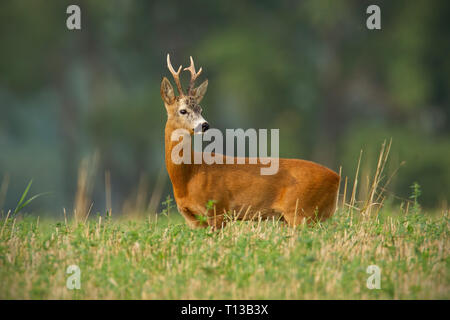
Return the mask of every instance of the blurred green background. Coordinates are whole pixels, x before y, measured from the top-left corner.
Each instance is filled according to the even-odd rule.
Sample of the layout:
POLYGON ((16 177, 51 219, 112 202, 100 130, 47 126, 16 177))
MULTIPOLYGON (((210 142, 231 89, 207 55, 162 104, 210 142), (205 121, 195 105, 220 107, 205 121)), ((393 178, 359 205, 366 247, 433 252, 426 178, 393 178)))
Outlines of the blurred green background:
MULTIPOLYGON (((104 212, 108 201, 105 189, 109 177, 113 213, 148 210, 150 202, 159 203, 172 191, 164 166, 163 140, 166 115, 160 95, 160 83, 163 76, 169 76, 165 60, 167 52, 171 54, 173 64, 187 66, 190 54, 204 70, 200 80, 209 78, 209 89, 202 103, 205 118, 215 128, 280 128, 280 156, 309 159, 323 164, 353 179, 360 151, 364 149, 361 170, 361 184, 365 184, 375 169, 379 147, 384 139, 393 139, 388 176, 400 167, 387 192, 400 198, 408 198, 411 184, 416 181, 422 186, 421 202, 425 207, 440 208, 450 200, 450 48, 450 1, 362 1, 358 0, 236 1, 106 1, 2 0, 0 6, 0 208, 13 208, 29 180, 34 179, 31 193, 53 192, 32 202, 32 211, 62 216, 62 208, 72 211, 78 186, 78 171, 85 158, 91 181, 85 191, 93 202, 93 211, 104 212), (66 28, 66 9, 69 4, 78 4, 81 8, 82 31, 71 31, 66 28), (366 7, 371 4, 380 5, 382 30, 366 29, 366 7)), ((183 82, 189 81, 185 72, 183 82)))

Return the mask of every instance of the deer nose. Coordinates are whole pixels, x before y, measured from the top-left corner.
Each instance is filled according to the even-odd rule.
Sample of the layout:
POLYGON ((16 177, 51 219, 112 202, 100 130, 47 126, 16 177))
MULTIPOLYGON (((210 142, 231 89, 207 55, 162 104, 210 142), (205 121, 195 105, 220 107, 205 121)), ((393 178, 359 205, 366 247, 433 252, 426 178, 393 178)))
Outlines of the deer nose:
POLYGON ((210 127, 208 123, 207 122, 203 122, 205 123, 202 123, 202 132, 203 132, 207 131, 210 127))

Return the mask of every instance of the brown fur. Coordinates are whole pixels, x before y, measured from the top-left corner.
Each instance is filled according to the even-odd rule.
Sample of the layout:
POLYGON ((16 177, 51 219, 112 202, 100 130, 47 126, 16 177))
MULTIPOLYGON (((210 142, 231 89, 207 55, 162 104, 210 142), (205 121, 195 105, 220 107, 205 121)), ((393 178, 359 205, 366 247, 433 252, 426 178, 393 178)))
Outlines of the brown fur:
POLYGON ((165 129, 165 162, 173 186, 174 196, 179 210, 191 227, 203 227, 209 225, 219 229, 225 225, 224 212, 238 212, 237 220, 261 218, 279 217, 293 227, 303 222, 325 220, 334 214, 340 179, 339 175, 324 166, 308 161, 296 159, 279 159, 279 171, 273 175, 260 175, 261 164, 248 164, 248 157, 245 164, 174 164, 171 160, 172 148, 180 142, 171 140, 171 135, 173 131, 180 128, 187 129, 192 135, 193 129, 185 119, 177 113, 182 108, 189 108, 191 112, 197 108, 193 101, 198 105, 206 91, 207 81, 193 91, 193 96, 185 99, 175 98, 169 81, 164 77, 161 86, 161 94, 168 114, 168 118, 165 129), (215 210, 207 210, 206 205, 211 200, 215 200, 215 210), (207 225, 199 220, 196 215, 207 216, 207 225))

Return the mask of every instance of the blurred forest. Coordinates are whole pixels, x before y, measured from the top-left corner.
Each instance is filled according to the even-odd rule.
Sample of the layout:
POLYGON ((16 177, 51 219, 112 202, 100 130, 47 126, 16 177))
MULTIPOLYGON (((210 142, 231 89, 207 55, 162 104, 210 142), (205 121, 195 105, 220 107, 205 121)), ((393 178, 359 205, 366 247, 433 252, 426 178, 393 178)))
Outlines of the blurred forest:
MULTIPOLYGON (((235 1, 98 1, 2 0, 0 6, 0 208, 14 208, 29 180, 34 180, 30 193, 52 192, 32 203, 32 211, 62 216, 62 207, 71 212, 81 187, 86 197, 93 200, 93 211, 103 212, 111 206, 114 213, 152 210, 172 192, 164 164, 164 129, 166 114, 160 95, 161 77, 170 75, 166 67, 166 53, 171 54, 173 64, 187 66, 190 54, 203 69, 202 79, 209 78, 209 89, 202 103, 205 118, 215 128, 280 128, 280 156, 302 158, 321 163, 353 179, 359 155, 362 148, 361 183, 366 185, 376 166, 378 151, 383 140, 393 138, 388 175, 398 170, 388 189, 389 194, 408 199, 411 184, 417 181, 422 187, 421 203, 427 207, 438 208, 450 201, 450 23, 450 1, 363 1, 359 0, 235 1), (80 5, 82 30, 68 30, 66 9, 69 4, 80 5), (372 3, 381 7, 381 30, 368 30, 366 9, 372 3)), ((189 76, 185 73, 182 80, 186 83, 189 76)))

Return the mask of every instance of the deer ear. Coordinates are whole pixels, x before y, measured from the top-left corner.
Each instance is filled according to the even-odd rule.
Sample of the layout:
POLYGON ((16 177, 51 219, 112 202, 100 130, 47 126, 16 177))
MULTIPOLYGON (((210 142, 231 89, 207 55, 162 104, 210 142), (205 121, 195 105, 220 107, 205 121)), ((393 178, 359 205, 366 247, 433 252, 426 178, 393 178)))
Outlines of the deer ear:
POLYGON ((161 96, 164 102, 169 105, 173 104, 173 103, 175 100, 175 94, 172 86, 169 80, 165 77, 164 77, 161 83, 161 89, 160 87, 161 96))
POLYGON ((207 90, 208 82, 208 80, 205 80, 203 83, 196 88, 192 90, 192 94, 198 103, 200 103, 204 96, 207 90))

